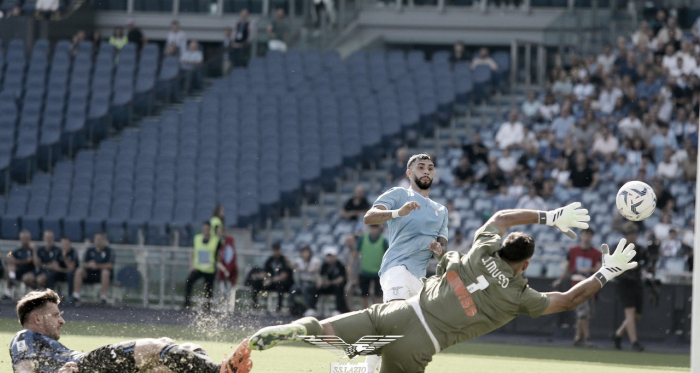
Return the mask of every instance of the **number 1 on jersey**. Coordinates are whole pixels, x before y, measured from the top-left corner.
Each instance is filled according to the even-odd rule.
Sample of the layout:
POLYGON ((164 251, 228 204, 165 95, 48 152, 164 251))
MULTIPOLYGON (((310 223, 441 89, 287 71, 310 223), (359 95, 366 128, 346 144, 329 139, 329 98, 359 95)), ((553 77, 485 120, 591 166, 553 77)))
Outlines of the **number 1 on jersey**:
POLYGON ((481 275, 477 277, 477 282, 467 286, 467 290, 471 293, 473 293, 477 291, 483 290, 489 287, 489 283, 488 282, 483 275, 481 275))

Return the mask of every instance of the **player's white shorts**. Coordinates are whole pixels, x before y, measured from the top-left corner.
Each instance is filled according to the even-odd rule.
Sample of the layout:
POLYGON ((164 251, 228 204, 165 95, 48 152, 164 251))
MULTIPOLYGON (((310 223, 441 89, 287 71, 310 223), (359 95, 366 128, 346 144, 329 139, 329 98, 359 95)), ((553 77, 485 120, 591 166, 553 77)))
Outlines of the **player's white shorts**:
POLYGON ((409 272, 405 266, 401 265, 390 268, 380 276, 380 283, 383 294, 383 302, 386 302, 397 299, 408 299, 419 294, 423 284, 419 279, 409 272))

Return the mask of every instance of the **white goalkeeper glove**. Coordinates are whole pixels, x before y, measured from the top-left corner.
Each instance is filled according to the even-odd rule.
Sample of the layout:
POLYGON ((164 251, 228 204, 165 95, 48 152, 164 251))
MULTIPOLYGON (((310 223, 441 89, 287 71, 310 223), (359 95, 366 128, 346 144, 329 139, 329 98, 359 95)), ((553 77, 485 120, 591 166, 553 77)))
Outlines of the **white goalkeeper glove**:
POLYGON ((618 276, 626 271, 637 267, 637 262, 631 262, 637 252, 634 249, 635 245, 633 244, 626 245, 627 241, 623 238, 619 242, 615 251, 612 255, 609 252, 609 248, 607 244, 602 244, 601 248, 603 253, 602 266, 600 270, 593 275, 601 284, 601 286, 605 285, 608 281, 618 276))
POLYGON ((570 228, 586 229, 590 226, 586 222, 590 221, 590 217, 587 209, 578 209, 582 206, 580 202, 575 202, 571 204, 551 211, 539 211, 539 224, 544 224, 555 227, 572 239, 576 239, 577 235, 570 228))

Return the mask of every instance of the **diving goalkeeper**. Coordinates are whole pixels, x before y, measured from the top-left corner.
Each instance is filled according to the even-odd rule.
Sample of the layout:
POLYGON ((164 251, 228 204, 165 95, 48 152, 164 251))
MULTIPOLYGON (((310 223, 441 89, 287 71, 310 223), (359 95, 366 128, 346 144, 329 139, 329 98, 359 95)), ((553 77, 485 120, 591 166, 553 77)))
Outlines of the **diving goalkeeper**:
POLYGON ((565 292, 539 293, 528 286, 522 275, 527 268, 536 246, 533 238, 521 232, 512 232, 502 241, 502 237, 509 227, 527 224, 544 224, 555 227, 571 238, 577 237, 571 228, 586 229, 590 218, 587 210, 578 208, 582 205, 577 202, 549 212, 530 210, 505 210, 497 212, 488 222, 475 233, 472 249, 465 255, 449 251, 439 262, 436 275, 422 280, 423 286, 419 294, 407 300, 375 305, 365 310, 345 314, 320 321, 309 317, 298 320, 290 324, 263 328, 250 338, 250 348, 261 350, 268 349, 285 340, 297 340, 304 335, 336 335, 350 345, 366 335, 403 335, 398 339, 382 348, 381 373, 423 372, 433 355, 450 346, 490 332, 504 325, 517 316, 525 314, 534 317, 573 309, 600 290, 609 280, 628 270, 636 267, 637 262, 630 262, 635 255, 634 246, 621 239, 614 254, 610 255, 607 245, 601 245, 604 254, 602 268, 592 276, 565 292))

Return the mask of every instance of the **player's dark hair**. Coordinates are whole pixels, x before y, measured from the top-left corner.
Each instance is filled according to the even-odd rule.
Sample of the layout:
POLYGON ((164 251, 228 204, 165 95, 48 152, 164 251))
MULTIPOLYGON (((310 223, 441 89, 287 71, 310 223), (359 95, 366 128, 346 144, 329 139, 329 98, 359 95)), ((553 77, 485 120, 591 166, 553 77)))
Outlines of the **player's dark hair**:
POLYGON ((512 263, 520 263, 532 257, 534 253, 535 246, 535 242, 533 238, 521 232, 512 232, 503 240, 503 244, 499 253, 500 257, 507 262, 512 263))
POLYGON ((429 160, 434 163, 434 161, 431 155, 424 153, 419 153, 421 154, 416 154, 410 157, 407 163, 407 168, 411 168, 412 164, 419 160, 429 160))
POLYGON ((211 226, 211 225, 210 221, 207 220, 203 222, 202 225, 204 225, 211 226))
POLYGON ((591 227, 587 228, 581 231, 583 233, 590 233, 591 235, 595 235, 595 231, 591 228, 589 228, 591 227))
POLYGON ((20 324, 24 325, 26 317, 33 311, 41 308, 49 302, 59 305, 60 301, 59 295, 51 289, 47 289, 42 291, 33 291, 24 296, 17 304, 16 309, 20 324))

